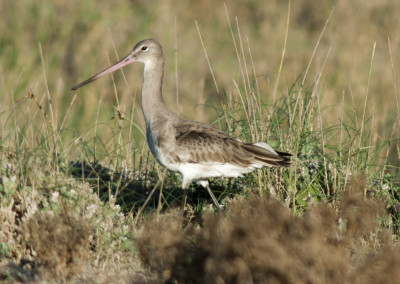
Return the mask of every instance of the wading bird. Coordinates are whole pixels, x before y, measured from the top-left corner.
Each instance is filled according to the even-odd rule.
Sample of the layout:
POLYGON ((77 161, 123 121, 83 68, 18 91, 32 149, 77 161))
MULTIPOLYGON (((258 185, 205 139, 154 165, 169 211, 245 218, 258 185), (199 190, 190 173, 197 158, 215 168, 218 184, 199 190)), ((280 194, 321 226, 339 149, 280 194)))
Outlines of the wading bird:
POLYGON ((212 177, 237 177, 263 167, 291 166, 288 158, 291 154, 273 150, 271 146, 263 142, 255 143, 245 143, 236 138, 232 137, 217 129, 205 124, 183 118, 169 109, 164 102, 162 95, 162 88, 164 69, 164 58, 162 46, 155 39, 146 39, 137 43, 129 54, 117 63, 72 88, 75 90, 103 76, 135 62, 144 63, 143 84, 141 94, 141 105, 146 124, 146 133, 148 145, 156 160, 163 166, 182 175, 182 187, 183 191, 182 210, 185 206, 189 185, 194 181, 206 188, 218 210, 222 210, 209 185, 208 179, 212 177))

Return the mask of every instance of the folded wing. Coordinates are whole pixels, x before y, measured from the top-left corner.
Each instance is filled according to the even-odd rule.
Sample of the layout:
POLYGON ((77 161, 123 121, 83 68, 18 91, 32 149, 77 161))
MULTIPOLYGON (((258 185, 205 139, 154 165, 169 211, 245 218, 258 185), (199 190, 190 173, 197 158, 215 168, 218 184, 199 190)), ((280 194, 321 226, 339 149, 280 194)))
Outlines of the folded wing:
POLYGON ((175 128, 176 130, 175 136, 177 148, 180 150, 175 155, 175 162, 188 163, 194 163, 215 164, 213 163, 227 164, 227 163, 243 167, 247 167, 253 164, 257 164, 262 166, 273 167, 282 166, 287 167, 291 164, 288 158, 292 154, 274 151, 268 144, 261 142, 252 144, 244 143, 239 140, 224 133, 210 126, 192 121, 186 121, 175 128))

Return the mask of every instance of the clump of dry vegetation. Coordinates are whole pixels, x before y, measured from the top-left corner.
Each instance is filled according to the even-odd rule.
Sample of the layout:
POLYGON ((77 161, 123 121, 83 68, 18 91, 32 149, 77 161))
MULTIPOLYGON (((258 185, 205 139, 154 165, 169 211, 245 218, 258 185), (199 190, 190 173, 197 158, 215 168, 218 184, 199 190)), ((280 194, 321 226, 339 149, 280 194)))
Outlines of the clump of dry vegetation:
POLYGON ((314 205, 303 217, 294 215, 292 211, 276 200, 268 200, 252 199, 233 202, 227 211, 227 216, 212 214, 205 215, 201 226, 192 224, 185 228, 179 227, 180 219, 173 214, 153 218, 146 222, 138 239, 137 244, 142 260, 164 281, 176 281, 186 283, 349 283, 381 283, 399 276, 398 270, 394 268, 393 263, 400 263, 399 247, 391 240, 391 231, 381 228, 377 217, 385 218, 385 212, 381 201, 363 198, 362 191, 366 188, 359 185, 366 181, 362 177, 354 179, 347 195, 343 197, 341 210, 337 211, 327 204, 314 205))
MULTIPOLYGON (((121 211, 119 206, 109 202, 104 205, 88 184, 74 179, 55 169, 54 165, 46 164, 47 160, 21 153, 17 154, 2 147, 0 157, 0 218, 1 222, 0 235, 0 280, 12 279, 22 281, 61 279, 67 280, 79 279, 81 275, 89 279, 107 282, 108 274, 112 275, 116 266, 122 271, 129 272, 130 266, 138 261, 134 253, 134 245, 131 228, 126 217, 121 211)), ((140 271, 140 264, 131 268, 135 271, 140 271)))
POLYGON ((71 214, 73 208, 63 207, 61 212, 58 215, 53 212, 37 213, 26 222, 22 234, 27 242, 27 247, 32 250, 31 254, 34 255, 35 263, 38 267, 42 266, 46 267, 45 273, 52 273, 54 278, 64 278, 69 275, 74 275, 83 271, 87 264, 89 253, 89 244, 90 238, 93 234, 93 230, 85 220, 84 216, 75 216, 71 214))

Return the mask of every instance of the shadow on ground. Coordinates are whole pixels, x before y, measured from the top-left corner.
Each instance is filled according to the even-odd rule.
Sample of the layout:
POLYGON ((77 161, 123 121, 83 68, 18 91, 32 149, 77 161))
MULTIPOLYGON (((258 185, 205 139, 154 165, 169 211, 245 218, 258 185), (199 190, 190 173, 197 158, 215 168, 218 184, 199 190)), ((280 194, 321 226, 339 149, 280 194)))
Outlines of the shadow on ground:
MULTIPOLYGON (((167 171, 164 178, 159 178, 163 173, 159 174, 155 169, 147 169, 136 171, 125 170, 121 171, 115 171, 96 162, 74 161, 69 163, 69 172, 75 179, 89 183, 103 202, 110 202, 110 197, 115 200, 116 204, 120 205, 124 213, 136 213, 140 210, 145 211, 163 210, 179 207, 182 199, 182 193, 180 175, 167 171)), ((226 200, 233 197, 243 191, 240 179, 217 179, 210 181, 210 185, 216 197, 222 205, 226 200)), ((205 189, 197 184, 193 183, 190 188, 188 195, 187 204, 194 208, 194 212, 202 212, 204 208, 211 207, 213 203, 211 198, 205 189)))

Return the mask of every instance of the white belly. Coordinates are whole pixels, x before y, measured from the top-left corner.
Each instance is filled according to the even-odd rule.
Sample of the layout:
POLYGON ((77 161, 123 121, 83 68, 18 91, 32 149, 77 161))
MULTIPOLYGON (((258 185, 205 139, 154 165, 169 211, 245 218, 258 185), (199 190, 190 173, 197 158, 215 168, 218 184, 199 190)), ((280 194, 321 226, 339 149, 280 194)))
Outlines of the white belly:
POLYGON ((184 180, 190 180, 194 181, 199 180, 203 180, 214 177, 239 177, 246 173, 248 173, 258 168, 261 168, 262 166, 257 164, 253 164, 248 167, 243 167, 227 163, 224 164, 220 163, 171 163, 167 161, 159 154, 157 160, 160 164, 172 171, 181 173, 184 180))
POLYGON ((239 177, 246 173, 248 173, 258 168, 262 167, 257 165, 252 165, 246 168, 231 164, 222 164, 218 163, 208 164, 199 164, 188 163, 184 164, 179 164, 174 166, 185 178, 193 180, 200 180, 207 179, 213 177, 239 177))

